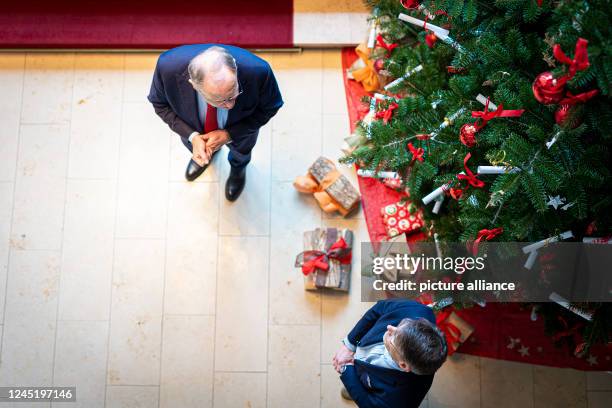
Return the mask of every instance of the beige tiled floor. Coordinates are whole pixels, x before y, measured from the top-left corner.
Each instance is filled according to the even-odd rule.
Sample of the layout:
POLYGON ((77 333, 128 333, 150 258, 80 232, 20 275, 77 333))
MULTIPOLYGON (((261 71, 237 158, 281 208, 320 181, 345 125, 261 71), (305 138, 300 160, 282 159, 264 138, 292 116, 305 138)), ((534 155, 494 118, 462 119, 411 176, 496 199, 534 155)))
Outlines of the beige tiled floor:
POLYGON ((293 32, 294 42, 297 46, 311 47, 316 46, 339 46, 354 45, 366 40, 368 29, 368 19, 370 12, 362 0, 337 0, 333 1, 319 0, 294 0, 293 32))
MULTIPOLYGON (((195 183, 184 182, 182 174, 189 155, 176 136, 157 118, 146 98, 156 54, 0 54, 0 219, 0 385, 77 385, 79 402, 71 407, 337 407, 352 406, 339 398, 340 382, 329 361, 342 338, 369 305, 360 302, 358 275, 354 273, 350 295, 304 293, 300 273, 291 265, 302 246, 301 232, 317 226, 342 226, 354 229, 357 242, 368 239, 362 212, 347 219, 322 214, 312 198, 295 193, 290 181, 321 153, 336 159, 348 126, 338 50, 310 51, 300 54, 264 54, 274 68, 287 104, 261 132, 248 173, 247 190, 237 203, 225 202, 223 189, 228 170, 225 151, 214 160, 214 165, 195 183)), ((612 398, 612 376, 498 361, 457 354, 439 372, 424 407, 608 407, 612 398)), ((340 169, 354 180, 353 169, 340 169)), ((353 259, 359 261, 359 245, 353 259)))

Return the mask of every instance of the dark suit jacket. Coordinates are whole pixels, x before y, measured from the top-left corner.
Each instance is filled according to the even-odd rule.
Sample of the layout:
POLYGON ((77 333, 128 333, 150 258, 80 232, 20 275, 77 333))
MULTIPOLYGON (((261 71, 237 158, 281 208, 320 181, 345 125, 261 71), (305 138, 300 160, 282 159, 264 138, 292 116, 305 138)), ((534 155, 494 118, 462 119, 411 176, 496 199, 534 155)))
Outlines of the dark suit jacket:
MULTIPOLYGON (((421 375, 372 365, 355 359, 354 366, 348 365, 340 378, 351 396, 360 408, 379 408, 383 407, 394 408, 418 407, 427 393, 433 381, 434 375, 421 375)), ((362 318, 349 333, 348 339, 352 344, 363 347, 382 342, 387 325, 397 326, 402 319, 407 318, 417 319, 424 318, 435 324, 435 316, 429 307, 416 302, 405 300, 386 300, 377 302, 362 318)))
POLYGON ((258 130, 272 118, 283 104, 282 98, 274 75, 268 63, 262 59, 247 51, 237 47, 217 44, 198 44, 181 46, 167 51, 159 56, 148 99, 153 105, 156 112, 171 129, 180 135, 186 145, 189 135, 196 131, 201 133, 203 129, 202 119, 198 114, 196 92, 188 81, 189 77, 187 68, 191 59, 211 46, 216 45, 226 49, 236 59, 239 87, 243 93, 237 98, 235 106, 230 110, 225 128, 229 133, 234 147, 241 151, 250 151, 254 144, 258 130))

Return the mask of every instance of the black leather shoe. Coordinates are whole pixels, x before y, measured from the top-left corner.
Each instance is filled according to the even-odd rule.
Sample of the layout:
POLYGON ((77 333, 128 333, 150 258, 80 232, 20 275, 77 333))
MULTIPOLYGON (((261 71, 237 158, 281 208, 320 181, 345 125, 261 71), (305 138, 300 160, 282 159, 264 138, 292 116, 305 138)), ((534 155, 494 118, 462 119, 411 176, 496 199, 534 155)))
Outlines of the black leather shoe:
POLYGON ((206 169, 209 165, 207 164, 202 167, 197 164, 193 159, 191 159, 188 164, 187 169, 186 167, 185 177, 187 181, 193 181, 199 177, 206 169))
POLYGON ((230 174, 225 186, 225 195, 227 200, 231 201, 235 201, 240 195, 244 188, 246 179, 246 168, 236 170, 233 168, 231 168, 230 174))

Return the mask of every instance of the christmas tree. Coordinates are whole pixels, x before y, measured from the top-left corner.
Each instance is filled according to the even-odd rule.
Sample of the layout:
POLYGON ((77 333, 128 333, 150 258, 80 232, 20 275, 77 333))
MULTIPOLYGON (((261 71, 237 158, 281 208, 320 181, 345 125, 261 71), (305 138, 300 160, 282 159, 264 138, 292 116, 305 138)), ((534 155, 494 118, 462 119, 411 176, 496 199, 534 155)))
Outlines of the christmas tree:
MULTIPOLYGON (((375 66, 396 80, 386 86, 385 96, 375 100, 375 117, 358 124, 364 143, 341 160, 375 171, 394 171, 399 173, 412 201, 423 206, 428 227, 442 241, 537 241, 553 237, 581 242, 583 238, 608 236, 612 230, 612 198, 610 149, 612 141, 612 113, 610 99, 612 80, 612 30, 610 26, 611 1, 498 0, 494 2, 466 0, 410 1, 383 0, 367 2, 373 11, 372 20, 377 25, 378 45, 370 57, 378 60, 375 66)), ((607 341, 611 312, 609 304, 580 304, 596 318, 583 326, 589 342, 607 341)), ((551 313, 563 313, 557 305, 540 308, 551 313)))

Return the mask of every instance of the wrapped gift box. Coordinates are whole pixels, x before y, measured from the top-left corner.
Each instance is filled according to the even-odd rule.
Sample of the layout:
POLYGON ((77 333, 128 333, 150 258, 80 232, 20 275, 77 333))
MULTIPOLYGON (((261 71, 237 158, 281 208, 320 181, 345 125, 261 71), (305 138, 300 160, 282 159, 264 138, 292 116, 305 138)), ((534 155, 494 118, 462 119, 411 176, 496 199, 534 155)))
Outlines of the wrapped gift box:
POLYGON ((392 238, 403 233, 409 233, 421 230, 424 225, 422 210, 418 209, 414 204, 407 201, 401 202, 383 207, 381 211, 388 238, 392 238))
POLYGON ((324 228, 318 228, 311 231, 304 232, 304 251, 297 256, 295 267, 301 267, 304 275, 305 290, 317 290, 321 288, 328 288, 347 292, 349 290, 351 265, 353 234, 350 229, 324 228))

